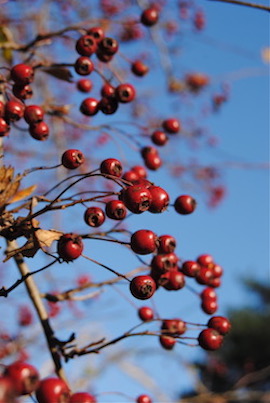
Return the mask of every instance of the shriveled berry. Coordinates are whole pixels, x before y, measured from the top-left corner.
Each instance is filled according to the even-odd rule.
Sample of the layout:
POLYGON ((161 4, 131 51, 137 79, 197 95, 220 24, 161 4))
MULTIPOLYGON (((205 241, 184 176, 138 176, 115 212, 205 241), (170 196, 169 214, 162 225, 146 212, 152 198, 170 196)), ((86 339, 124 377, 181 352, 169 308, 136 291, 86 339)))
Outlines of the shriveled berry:
POLYGON ((75 169, 79 167, 85 160, 84 155, 80 150, 74 149, 68 149, 70 150, 66 150, 63 154, 61 160, 63 166, 68 169, 75 169))
POLYGON ((127 211, 124 203, 120 200, 112 200, 106 203, 105 212, 108 217, 115 220, 122 220, 126 217, 127 211))
POLYGON ((188 195, 182 195, 178 197, 177 198, 174 203, 174 207, 176 211, 177 212, 182 215, 184 215, 191 214, 195 209, 197 204, 196 200, 192 197, 188 195))
POLYGON ((151 298, 154 293, 155 293, 156 289, 156 285, 154 280, 151 276, 143 275, 139 275, 141 276, 134 277, 130 283, 130 289, 131 293, 135 298, 143 300, 151 298))
POLYGON ((58 240, 57 249, 60 258, 67 262, 76 259, 82 254, 83 248, 83 244, 82 239, 79 235, 72 233, 69 233, 62 235, 60 239, 58 240))
POLYGON ((145 322, 148 321, 152 320, 154 317, 154 312, 152 308, 146 306, 142 306, 144 307, 139 308, 138 313, 140 319, 145 322))
POLYGON ((104 223, 105 219, 105 215, 102 209, 98 207, 91 207, 87 208, 84 214, 84 220, 86 223, 88 225, 92 227, 98 227, 102 225, 104 223))
POLYGON ((122 165, 120 161, 114 158, 109 158, 104 160, 103 160, 100 166, 100 171, 102 174, 115 176, 117 177, 121 177, 123 168, 122 169, 122 165))
POLYGON ((152 253, 156 250, 158 237, 157 236, 153 231, 149 230, 142 229, 137 231, 132 234, 130 242, 131 249, 136 253, 142 255, 144 255, 152 253))

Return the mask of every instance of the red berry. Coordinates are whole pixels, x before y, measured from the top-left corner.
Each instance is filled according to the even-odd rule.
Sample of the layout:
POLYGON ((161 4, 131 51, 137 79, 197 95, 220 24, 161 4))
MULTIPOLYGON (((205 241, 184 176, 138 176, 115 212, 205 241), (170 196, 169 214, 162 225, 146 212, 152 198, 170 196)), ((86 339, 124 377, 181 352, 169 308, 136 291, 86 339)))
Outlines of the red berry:
POLYGON ((39 374, 35 367, 27 363, 21 361, 17 361, 5 367, 4 376, 8 377, 14 384, 16 391, 17 395, 23 395, 30 394, 36 390, 39 384, 39 374))
POLYGON ((131 170, 137 174, 140 179, 145 179, 147 177, 147 173, 146 169, 142 166, 138 165, 131 167, 131 170))
POLYGON ((200 255, 197 259, 197 262, 202 266, 208 267, 210 265, 211 267, 214 262, 213 257, 211 255, 207 254, 202 254, 204 255, 200 255))
POLYGON ((87 35, 93 36, 97 44, 104 38, 104 33, 103 29, 99 26, 95 26, 97 27, 91 27, 91 28, 87 30, 87 35))
POLYGON ((133 85, 127 83, 125 84, 120 84, 115 90, 115 95, 118 101, 122 103, 128 103, 134 100, 136 93, 135 89, 133 86, 133 85))
POLYGON ((31 98, 33 95, 33 91, 30 85, 24 85, 14 84, 12 88, 13 95, 17 98, 23 100, 25 100, 31 98))
POLYGON ((195 14, 193 24, 194 22, 194 25, 197 30, 201 30, 204 29, 206 21, 205 20, 205 16, 203 12, 204 11, 198 10, 195 14))
POLYGON ((0 117, 0 137, 2 137, 8 134, 9 130, 10 130, 10 126, 8 124, 5 119, 0 117))
POLYGON ((213 299, 205 298, 206 299, 202 299, 201 306, 202 309, 206 314, 211 315, 215 313, 216 312, 218 308, 217 301, 213 299))
POLYGON ((159 236, 158 240, 159 244, 158 249, 158 253, 161 254, 174 252, 174 251, 176 247, 176 241, 174 237, 170 235, 161 235, 163 236, 159 236))
POLYGON ((223 270, 221 266, 220 265, 214 264, 213 268, 212 266, 212 271, 213 275, 216 279, 216 277, 221 277, 223 274, 223 270))
POLYGON ((24 113, 24 109, 25 109, 24 105, 20 102, 12 101, 7 101, 5 105, 5 118, 8 121, 14 122, 17 121, 23 117, 24 113))
POLYGON ((29 124, 33 124, 38 123, 42 121, 44 117, 44 109, 37 105, 28 105, 30 106, 26 106, 24 112, 24 117, 25 121, 29 124))
POLYGON ((199 271, 197 272, 195 277, 197 282, 200 284, 205 285, 205 284, 208 285, 210 280, 213 278, 212 270, 209 268, 205 267, 201 267, 199 271))
POLYGON ((134 277, 130 283, 130 289, 131 293, 135 298, 143 300, 145 299, 149 299, 153 295, 156 290, 156 285, 154 280, 151 276, 145 275, 139 275, 141 276, 134 277))
POLYGON ((123 168, 121 163, 119 160, 112 158, 107 159, 103 160, 100 166, 100 171, 102 174, 115 176, 117 177, 121 177, 123 168))
POLYGON ((188 195, 184 195, 180 196, 175 200, 174 207, 176 211, 177 212, 182 215, 184 215, 191 214, 195 209, 197 204, 195 200, 195 199, 188 195))
POLYGON ((4 117, 5 105, 1 100, 0 102, 0 118, 3 118, 4 117))
POLYGON ((146 26, 152 26, 156 24, 158 22, 159 16, 157 9, 154 7, 149 7, 142 12, 141 17, 141 23, 146 26))
POLYGON ((79 150, 75 149, 68 149, 70 150, 66 150, 63 154, 61 160, 63 166, 68 169, 75 169, 79 167, 85 160, 83 153, 79 150))
POLYGON ((112 60, 113 56, 113 55, 106 54, 104 53, 98 48, 96 52, 96 55, 99 60, 104 63, 108 63, 112 60))
POLYGON ((209 286, 212 287, 216 288, 220 287, 221 283, 221 281, 220 277, 214 277, 210 279, 208 283, 209 286))
POLYGON ((159 279, 159 284, 163 286, 166 290, 172 291, 176 291, 182 289, 185 285, 185 278, 184 274, 178 271, 170 271, 161 275, 159 279))
POLYGON ((211 350, 216 350, 220 348, 222 344, 223 340, 223 336, 214 329, 210 328, 207 328, 202 331, 199 335, 198 340, 199 344, 203 349, 213 351, 211 350))
POLYGON ((200 271, 200 267, 198 263, 194 261, 184 261, 182 265, 181 270, 186 276, 191 277, 195 277, 198 272, 200 271))
POLYGON ((61 236, 62 237, 58 240, 57 249, 60 258, 62 258, 65 262, 71 261, 79 257, 82 253, 83 249, 83 245, 82 238, 76 234, 72 233, 68 233, 61 236))
POLYGON ((76 50, 80 55, 89 57, 90 56, 97 51, 97 43, 93 36, 87 35, 83 35, 77 40, 76 45, 76 50))
POLYGON ((176 344, 176 339, 174 337, 163 335, 162 334, 159 338, 160 343, 163 348, 167 350, 171 350, 173 349, 175 344, 176 344))
POLYGON ((34 123, 30 125, 29 130, 30 135, 35 139, 41 141, 43 141, 47 139, 49 135, 49 128, 47 124, 43 121, 42 121, 38 123, 34 123))
POLYGON ((105 211, 107 216, 112 219, 117 220, 123 220, 126 216, 127 213, 125 205, 121 200, 112 200, 106 203, 105 211))
POLYGON ((166 335, 170 335, 179 336, 185 333, 187 328, 186 327, 186 323, 182 320, 177 318, 175 319, 169 319, 163 320, 161 328, 162 329, 162 333, 166 335))
POLYGON ((83 76, 91 74, 94 69, 94 65, 91 59, 85 56, 80 56, 75 62, 74 66, 76 73, 83 76))
POLYGON ((146 230, 142 229, 137 231, 132 234, 130 242, 131 249, 136 253, 142 255, 144 255, 152 253, 156 250, 157 246, 157 236, 154 232, 150 230, 146 230))
POLYGON ((11 72, 10 71, 11 78, 15 83, 20 85, 23 86, 28 84, 32 82, 34 78, 34 71, 31 66, 21 63, 12 67, 11 72))
POLYGON ((0 379, 0 403, 15 403, 17 402, 16 397, 15 385, 14 384, 10 378, 5 376, 1 376, 0 379))
POLYGON ((137 60, 132 63, 131 68, 132 72, 137 76, 141 77, 147 74, 149 70, 148 66, 145 65, 142 61, 138 60, 137 60))
POLYGON ((70 403, 70 391, 67 385, 62 379, 58 378, 48 378, 41 380, 40 384, 36 392, 36 396, 38 403, 70 403))
POLYGON ((157 130, 152 133, 151 139, 153 143, 159 146, 162 146, 166 144, 168 140, 168 138, 165 132, 158 130, 157 130))
POLYGON ((94 98, 87 98, 83 100, 80 106, 80 112, 87 116, 92 116, 96 115, 99 109, 99 101, 94 98))
POLYGON ((143 394, 144 395, 139 395, 136 400, 136 403, 152 403, 152 399, 147 395, 143 394))
POLYGON ((144 307, 139 308, 138 313, 140 319, 145 322, 148 321, 152 320, 154 317, 154 313, 152 308, 146 306, 142 306, 144 307))
POLYGON ((157 274, 161 274, 166 272, 171 271, 177 270, 177 263, 178 265, 179 257, 174 253, 168 253, 166 254, 158 254, 153 257, 151 263, 151 267, 154 273, 157 274))
POLYGON ((209 299, 216 300, 217 298, 217 297, 216 293, 214 289, 210 287, 206 287, 201 293, 200 295, 202 299, 209 299))
POLYGON ((231 324, 229 320, 225 317, 219 316, 215 316, 211 318, 210 318, 207 324, 208 327, 211 328, 215 329, 217 331, 222 335, 224 335, 228 333, 231 329, 231 324))
POLYGON ((109 115, 113 114, 117 111, 118 107, 118 102, 115 98, 111 97, 104 97, 100 100, 99 104, 99 108, 103 114, 109 115))
POLYGON ((147 168, 151 170, 156 170, 160 168, 162 164, 162 161, 158 153, 148 152, 150 153, 146 153, 144 157, 144 162, 147 168))
POLYGON ((108 37, 104 37, 99 43, 98 51, 102 54, 108 56, 112 56, 118 51, 119 45, 117 40, 113 38, 108 37))
POLYGON ((88 393, 84 392, 78 392, 76 393, 71 395, 69 402, 70 403, 97 403, 97 402, 96 398, 92 395, 88 393))
POLYGON ((107 82, 101 87, 101 96, 104 97, 114 97, 115 95, 115 87, 114 87, 110 84, 107 82))
POLYGON ((174 134, 178 133, 181 129, 181 125, 179 120, 174 118, 169 118, 171 119, 167 119, 162 122, 162 126, 165 131, 170 134, 174 134))
POLYGON ((149 208, 149 212, 154 213, 160 213, 164 212, 167 208, 169 204, 170 199, 168 193, 162 188, 158 186, 150 186, 148 189, 151 194, 152 198, 152 200, 149 208))
POLYGON ((82 92, 85 93, 87 93, 91 91, 93 87, 93 84, 91 80, 87 79, 79 79, 81 80, 77 81, 77 89, 82 92))
POLYGON ((84 220, 86 224, 92 227, 98 227, 102 225, 104 223, 105 219, 105 215, 102 209, 98 207, 88 207, 84 214, 84 220))
POLYGON ((139 214, 143 212, 148 210, 152 201, 152 197, 150 192, 146 187, 139 185, 133 185, 123 190, 123 200, 128 210, 129 210, 135 214, 139 214))
POLYGON ((122 177, 122 179, 123 179, 129 182, 133 183, 139 180, 139 176, 138 175, 135 171, 131 170, 130 170, 126 172, 125 172, 122 177))

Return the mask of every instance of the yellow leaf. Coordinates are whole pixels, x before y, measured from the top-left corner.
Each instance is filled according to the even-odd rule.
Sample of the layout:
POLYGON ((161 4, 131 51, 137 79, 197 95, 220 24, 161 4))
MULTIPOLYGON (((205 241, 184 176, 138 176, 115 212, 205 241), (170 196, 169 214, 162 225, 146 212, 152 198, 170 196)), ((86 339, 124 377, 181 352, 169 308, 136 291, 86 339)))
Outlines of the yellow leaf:
POLYGON ((32 186, 22 189, 16 192, 16 193, 8 202, 9 204, 17 202, 29 196, 33 193, 37 186, 36 185, 32 185, 32 186))

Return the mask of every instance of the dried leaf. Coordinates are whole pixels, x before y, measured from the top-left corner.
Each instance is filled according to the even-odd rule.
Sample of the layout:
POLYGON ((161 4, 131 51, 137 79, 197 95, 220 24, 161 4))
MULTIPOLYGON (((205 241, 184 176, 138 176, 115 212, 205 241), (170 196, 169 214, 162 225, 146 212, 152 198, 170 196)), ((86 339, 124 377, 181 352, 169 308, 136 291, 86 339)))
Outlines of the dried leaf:
POLYGON ((17 202, 29 196, 33 193, 37 186, 36 185, 32 185, 32 186, 22 189, 18 191, 17 192, 8 202, 9 204, 17 202))
MULTIPOLYGON (((0 43, 12 42, 13 41, 13 37, 12 32, 8 27, 4 26, 0 26, 0 43)), ((12 64, 13 58, 13 53, 11 49, 7 48, 3 48, 2 51, 2 55, 6 62, 7 62, 10 64, 12 64)))
POLYGON ((70 70, 65 67, 64 67, 58 66, 60 67, 53 67, 43 68, 42 72, 43 71, 46 72, 46 73, 51 75, 58 79, 69 82, 73 82, 72 78, 73 78, 72 74, 71 74, 70 70))
POLYGON ((54 230, 47 230, 39 229, 35 231, 35 236, 41 248, 46 247, 50 247, 53 241, 55 241, 59 239, 63 234, 62 232, 54 230))
POLYGON ((11 167, 7 167, 3 166, 1 167, 0 168, 0 208, 7 204, 10 199, 16 194, 20 185, 21 175, 17 175, 14 179, 14 169, 11 167))

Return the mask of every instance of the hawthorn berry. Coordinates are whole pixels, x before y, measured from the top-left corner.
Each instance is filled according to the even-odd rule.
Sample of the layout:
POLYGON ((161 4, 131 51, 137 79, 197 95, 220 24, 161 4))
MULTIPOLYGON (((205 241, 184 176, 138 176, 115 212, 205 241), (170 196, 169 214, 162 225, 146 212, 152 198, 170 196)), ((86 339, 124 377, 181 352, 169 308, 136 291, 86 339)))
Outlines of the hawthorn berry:
POLYGON ((80 91, 84 93, 87 93, 91 91, 93 87, 93 84, 91 80, 87 79, 81 79, 77 81, 77 89, 80 91))
POLYGON ((132 185, 123 190, 122 197, 123 197, 123 201, 128 210, 129 210, 135 214, 139 214, 143 212, 148 210, 152 201, 152 197, 150 191, 146 187, 139 185, 132 185))
POLYGON ((107 115, 113 114, 117 111, 118 107, 118 101, 113 97, 103 97, 99 102, 99 110, 101 110, 101 112, 107 115))
POLYGON ((141 23, 144 25, 149 27, 155 25, 158 21, 159 18, 159 14, 156 8, 154 7, 149 7, 142 12, 141 17, 141 23))
POLYGON ((82 56, 84 56, 88 57, 95 53, 97 49, 97 43, 95 39, 92 35, 83 35, 77 40, 76 45, 76 51, 82 56))
POLYGON ((91 74, 94 69, 94 65, 91 59, 85 56, 81 56, 75 61, 74 68, 77 74, 84 76, 87 75, 91 74))
POLYGON ((31 124, 30 124, 29 128, 29 132, 32 137, 37 140, 42 141, 46 140, 49 136, 49 128, 47 124, 43 121, 40 122, 31 124))
POLYGON ((160 337, 159 335, 159 341, 162 347, 167 350, 171 350, 173 349, 175 344, 176 344, 176 339, 174 337, 165 335, 161 335, 160 337))
POLYGON ((220 287, 221 283, 221 278, 219 277, 214 277, 210 279, 209 278, 208 285, 211 287, 217 288, 220 287))
POLYGON ((207 324, 208 327, 211 328, 215 329, 217 331, 222 335, 224 335, 228 333, 231 329, 231 324, 229 320, 225 317, 219 316, 215 316, 211 318, 210 318, 207 324))
POLYGON ((144 158, 144 162, 147 168, 151 170, 155 170, 159 169, 162 165, 162 161, 158 153, 147 153, 144 158))
POLYGON ((29 85, 22 85, 14 84, 12 87, 12 91, 14 96, 19 99, 21 100, 25 100, 31 98, 33 95, 33 91, 31 86, 29 85))
POLYGON ((139 176, 138 175, 135 171, 131 170, 127 171, 123 174, 122 179, 123 179, 129 182, 133 183, 139 180, 139 176))
POLYGON ((143 300, 151 298, 154 293, 155 293, 156 289, 156 285, 154 280, 151 276, 147 275, 141 275, 133 278, 130 283, 130 291, 131 293, 135 298, 143 300))
POLYGON ((0 117, 0 137, 6 136, 8 133, 10 129, 10 126, 9 125, 4 118, 0 117))
POLYGON ((113 38, 108 37, 104 37, 99 43, 98 45, 98 49, 99 53, 100 53, 107 56, 112 56, 118 51, 119 45, 117 40, 113 38))
POLYGON ((30 394, 36 390, 39 384, 39 373, 35 367, 25 362, 20 361, 16 361, 6 367, 4 372, 4 376, 6 376, 13 382, 17 395, 23 395, 30 394))
POLYGON ((130 84, 126 83, 125 84, 121 84, 115 88, 115 95, 117 99, 120 103, 128 103, 134 100, 136 93, 134 86, 130 84))
POLYGON ((152 400, 148 395, 144 394, 143 395, 139 395, 136 400, 136 403, 152 403, 152 400))
POLYGON ((162 126, 165 131, 170 134, 174 134, 178 133, 181 129, 181 125, 179 120, 174 118, 171 118, 167 119, 162 122, 162 126))
POLYGON ((48 403, 52 402, 57 403, 70 403, 70 391, 67 385, 62 379, 58 378, 47 378, 42 380, 41 380, 38 388, 36 391, 36 398, 39 403, 48 403))
POLYGON ((43 108, 37 105, 29 105, 25 107, 24 112, 24 117, 25 121, 29 124, 33 124, 38 123, 42 121, 44 117, 44 112, 43 108))
POLYGON ((177 197, 174 203, 174 207, 176 211, 177 212, 182 215, 184 215, 191 214, 195 209, 197 204, 196 200, 192 197, 188 195, 182 195, 178 197, 177 197))
POLYGON ((198 337, 198 342, 199 344, 203 349, 212 351, 220 348, 223 342, 223 336, 218 332, 214 329, 210 328, 208 328, 201 331, 198 337))
POLYGON ((197 262, 202 266, 206 266, 204 267, 212 266, 214 262, 214 260, 212 256, 208 254, 204 254, 199 256, 198 255, 197 262))
POLYGON ((32 82, 34 78, 34 71, 32 67, 26 64, 21 63, 12 67, 10 73, 11 79, 17 84, 21 86, 27 85, 28 84, 32 82))
POLYGON ((191 277, 195 277, 198 272, 200 271, 200 267, 198 263, 194 261, 184 261, 182 265, 181 270, 186 276, 191 277))
POLYGON ((151 138, 152 141, 155 145, 162 146, 166 144, 168 140, 168 138, 165 132, 160 130, 157 130, 152 133, 151 138))
POLYGON ((199 271, 196 273, 195 278, 198 283, 204 285, 209 285, 209 281, 213 278, 212 270, 209 268, 205 267, 201 267, 199 271))
POLYGON ((70 397, 69 403, 97 403, 97 402, 96 398, 92 395, 86 392, 79 392, 72 394, 70 397))
POLYGON ((179 271, 174 270, 176 271, 171 271, 161 274, 160 278, 159 279, 159 284, 164 288, 169 291, 176 291, 182 289, 185 285, 185 278, 184 274, 179 271))
POLYGON ((105 208, 105 212, 108 217, 115 220, 123 220, 126 216, 127 212, 125 204, 120 200, 112 200, 108 202, 107 201, 105 208))
POLYGON ((212 273, 215 278, 217 277, 221 277, 223 274, 223 270, 221 266, 216 264, 214 264, 214 266, 212 268, 212 273))
POLYGON ((0 376, 0 402, 3 403, 15 403, 17 402, 16 397, 17 393, 16 392, 14 383, 9 377, 5 376, 0 376))
POLYGON ((131 71, 137 76, 141 77, 147 74, 150 68, 141 61, 139 60, 137 60, 133 62, 131 66, 131 71))
POLYGON ((99 101, 94 98, 90 98, 90 97, 83 100, 80 106, 80 112, 87 116, 93 116, 97 114, 99 110, 99 101))
POLYGON ((97 44, 104 38, 104 32, 102 28, 103 27, 97 26, 96 27, 92 27, 87 30, 87 35, 93 36, 97 44))
POLYGON ((173 236, 169 235, 161 235, 163 236, 159 236, 158 241, 159 242, 158 251, 159 254, 164 254, 174 252, 174 251, 176 247, 176 240, 173 236))
POLYGON ((76 259, 82 254, 83 248, 83 244, 82 239, 79 235, 72 233, 66 233, 68 234, 63 234, 59 240, 58 239, 57 250, 60 258, 67 262, 76 259))
POLYGON ((161 328, 162 332, 162 334, 166 335, 170 335, 179 336, 185 333, 187 328, 186 325, 186 324, 183 320, 176 318, 174 319, 169 319, 163 320, 161 328))
POLYGON ((138 313, 139 318, 144 322, 152 320, 154 317, 154 312, 152 308, 146 306, 142 306, 144 307, 139 308, 138 313))
POLYGON ((170 199, 168 194, 162 187, 152 185, 148 189, 151 194, 152 198, 148 211, 152 213, 160 213, 164 212, 167 208, 169 204, 170 199))
POLYGON ((211 315, 215 313, 217 311, 218 307, 217 301, 215 299, 205 298, 206 299, 202 299, 201 303, 201 307, 202 309, 206 314, 211 315))
POLYGON ((114 158, 109 158, 104 160, 103 160, 100 165, 100 171, 102 174, 115 176, 117 177, 121 177, 123 168, 122 169, 122 165, 120 161, 114 158))
POLYGON ((210 287, 206 287, 201 293, 200 295, 202 299, 209 299, 216 300, 217 298, 216 292, 215 292, 214 288, 210 287))
POLYGON ((156 250, 157 246, 158 237, 157 236, 153 231, 149 230, 142 229, 137 231, 132 234, 130 242, 131 249, 136 253, 142 255, 144 255, 152 253, 156 250))
POLYGON ((132 167, 131 170, 137 174, 140 179, 145 179, 147 176, 147 172, 145 168, 143 166, 139 165, 136 165, 132 167))
POLYGON ((67 150, 63 153, 61 158, 61 162, 64 167, 68 169, 75 169, 79 167, 80 165, 84 163, 85 159, 84 155, 80 150, 74 149, 70 149, 68 150, 67 150))
POLYGON ((14 101, 7 101, 5 105, 5 119, 8 121, 14 122, 17 121, 23 117, 24 113, 24 109, 25 109, 24 105, 20 102, 14 101))
POLYGON ((1 100, 0 102, 0 118, 3 118, 4 117, 5 105, 1 100))
POLYGON ((179 259, 179 258, 176 254, 172 252, 173 253, 159 254, 155 255, 152 259, 151 264, 151 269, 152 269, 154 273, 158 274, 165 273, 165 272, 177 270, 177 266, 179 259))
POLYGON ((113 97, 115 96, 115 87, 114 87, 108 82, 106 82, 101 88, 101 96, 104 97, 108 97, 106 98, 113 97))
POLYGON ((102 225, 104 223, 105 219, 105 215, 102 209, 98 207, 90 207, 88 208, 87 208, 84 214, 84 220, 86 224, 92 227, 98 227, 102 225))

